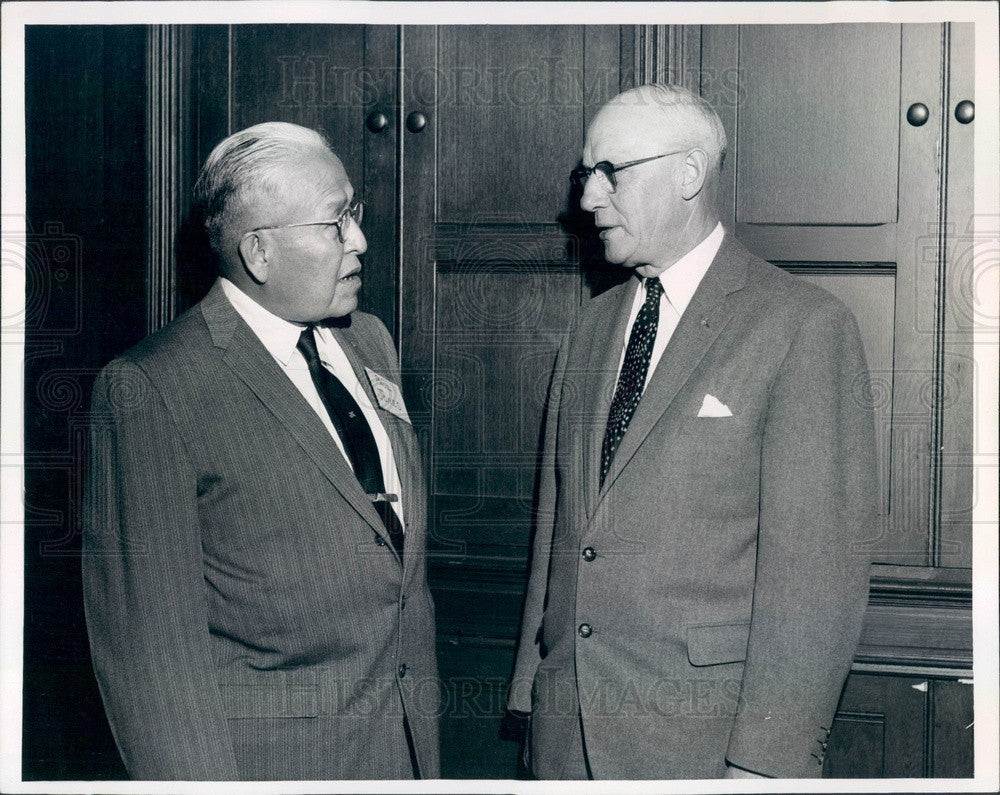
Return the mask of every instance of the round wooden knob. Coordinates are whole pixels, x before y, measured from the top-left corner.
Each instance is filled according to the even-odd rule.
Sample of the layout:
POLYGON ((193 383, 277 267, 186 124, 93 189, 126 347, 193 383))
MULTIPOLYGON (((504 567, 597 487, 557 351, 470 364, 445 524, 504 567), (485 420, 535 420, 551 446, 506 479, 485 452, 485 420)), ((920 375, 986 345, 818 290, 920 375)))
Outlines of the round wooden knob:
POLYGON ((428 120, 426 115, 424 113, 417 111, 412 111, 407 117, 406 122, 406 126, 409 131, 413 133, 419 133, 425 128, 428 120))
POLYGON ((929 120, 929 109, 925 104, 917 102, 911 105, 908 109, 906 115, 907 121, 913 126, 918 127, 923 125, 929 120))
POLYGON ((386 129, 389 123, 389 120, 385 113, 378 111, 373 111, 366 117, 366 125, 369 130, 374 133, 379 133, 386 129))
POLYGON ((973 102, 969 100, 963 100, 956 105, 954 113, 956 120, 963 124, 968 124, 973 121, 975 114, 975 106, 973 102))

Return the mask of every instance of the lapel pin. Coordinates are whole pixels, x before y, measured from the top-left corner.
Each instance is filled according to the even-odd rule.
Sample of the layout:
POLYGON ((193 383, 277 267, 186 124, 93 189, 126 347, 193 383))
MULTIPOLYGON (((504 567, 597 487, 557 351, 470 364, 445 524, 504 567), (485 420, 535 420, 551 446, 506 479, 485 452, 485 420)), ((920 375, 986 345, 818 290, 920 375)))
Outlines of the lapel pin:
POLYGON ((709 323, 707 317, 702 317, 700 321, 701 325, 707 328, 709 328, 709 323))

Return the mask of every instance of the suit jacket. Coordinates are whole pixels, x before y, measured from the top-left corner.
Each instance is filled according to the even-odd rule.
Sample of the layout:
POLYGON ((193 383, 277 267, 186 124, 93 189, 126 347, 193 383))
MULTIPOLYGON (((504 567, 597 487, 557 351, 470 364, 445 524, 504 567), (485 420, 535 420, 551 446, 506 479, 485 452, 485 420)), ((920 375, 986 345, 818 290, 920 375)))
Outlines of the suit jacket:
MULTIPOLYGON (((425 489, 416 438, 409 424, 378 408, 399 468, 407 530, 405 554, 401 563, 380 519, 324 425, 216 285, 199 305, 107 366, 96 381, 83 562, 85 605, 94 666, 112 729, 130 776, 141 779, 405 779, 414 776, 402 722, 408 718, 421 776, 438 777, 438 689, 434 634, 434 610, 425 575, 425 489)), ((366 365, 399 384, 398 362, 388 333, 378 319, 357 311, 336 335, 367 391, 366 365)))
POLYGON ((703 778, 724 776, 727 762, 772 777, 820 776, 829 728, 857 644, 867 593, 868 562, 863 542, 876 531, 873 413, 866 400, 867 371, 853 315, 831 295, 755 257, 727 235, 651 377, 601 490, 599 486, 600 452, 636 279, 600 295, 582 310, 558 356, 547 412, 536 538, 509 707, 532 711, 531 756, 535 775, 558 778, 579 718, 589 766, 596 778, 703 778), (706 394, 729 406, 732 417, 698 417, 706 394))

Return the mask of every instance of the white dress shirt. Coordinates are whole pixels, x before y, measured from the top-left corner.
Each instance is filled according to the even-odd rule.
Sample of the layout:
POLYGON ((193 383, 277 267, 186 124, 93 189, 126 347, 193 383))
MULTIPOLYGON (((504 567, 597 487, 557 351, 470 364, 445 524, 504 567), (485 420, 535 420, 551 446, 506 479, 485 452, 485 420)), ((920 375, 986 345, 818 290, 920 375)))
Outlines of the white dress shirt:
MULTIPOLYGON (((720 222, 707 237, 659 276, 663 289, 660 301, 658 326, 644 386, 648 384, 662 355, 680 320, 721 245, 724 235, 724 230, 720 222)), ((638 313, 646 299, 645 278, 641 278, 633 302, 622 343, 622 350, 617 370, 620 375, 629 338, 638 313)))
MULTIPOLYGON (((343 443, 332 422, 309 372, 305 359, 296 346, 305 326, 287 321, 269 312, 227 279, 220 277, 222 288, 228 299, 322 421, 350 467, 351 463, 343 443)), ((401 496, 401 484, 390 441, 378 415, 371 403, 340 344, 329 329, 316 327, 314 331, 318 353, 322 364, 338 378, 359 405, 371 429, 378 448, 383 475, 385 492, 401 496)), ((405 528, 401 498, 391 504, 405 528)))

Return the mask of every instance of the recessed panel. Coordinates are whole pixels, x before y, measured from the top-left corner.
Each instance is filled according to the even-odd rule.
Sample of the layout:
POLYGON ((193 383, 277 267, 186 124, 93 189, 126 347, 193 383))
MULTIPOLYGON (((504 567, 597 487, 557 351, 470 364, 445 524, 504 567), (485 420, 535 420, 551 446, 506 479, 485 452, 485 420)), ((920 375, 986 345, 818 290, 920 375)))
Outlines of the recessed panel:
MULTIPOLYGON (((501 212, 524 223, 553 222, 567 209, 570 172, 580 158, 583 135, 584 94, 583 81, 583 27, 539 26, 442 26, 439 30, 438 99, 437 110, 439 205, 438 221, 483 221, 501 212)), ((609 64, 608 75, 617 79, 617 64, 609 64)))
POLYGON ((509 525, 511 516, 525 513, 512 507, 500 517, 493 508, 480 515, 484 500, 493 497, 512 498, 530 506, 536 469, 544 402, 559 341, 579 303, 580 279, 577 270, 541 267, 457 266, 440 269, 437 276, 435 365, 433 411, 434 457, 431 491, 436 495, 462 495, 467 513, 462 521, 453 521, 462 504, 448 503, 453 517, 446 524, 486 527, 495 518, 500 524, 509 525))
POLYGON ((365 86, 364 67, 364 25, 297 25, 275 26, 246 25, 232 27, 231 122, 233 131, 265 121, 286 121, 319 130, 327 137, 333 150, 341 159, 356 189, 363 184, 363 151, 365 86))
POLYGON ((735 150, 737 173, 737 220, 748 224, 882 224, 896 221, 900 88, 900 26, 887 24, 747 26, 740 28, 737 141, 729 144, 735 150))

